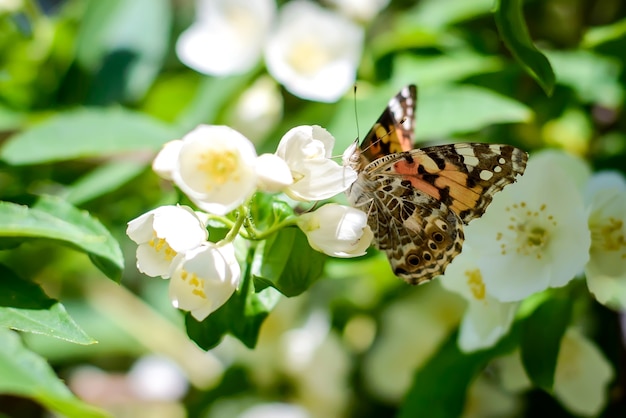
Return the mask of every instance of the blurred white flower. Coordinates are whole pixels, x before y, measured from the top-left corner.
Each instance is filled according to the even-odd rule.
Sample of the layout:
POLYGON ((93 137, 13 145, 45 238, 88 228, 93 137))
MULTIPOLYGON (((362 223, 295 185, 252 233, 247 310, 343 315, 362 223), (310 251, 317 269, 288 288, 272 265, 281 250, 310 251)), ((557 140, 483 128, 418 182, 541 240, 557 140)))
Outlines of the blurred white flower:
POLYGON ((201 321, 224 304, 232 295, 238 286, 241 278, 241 272, 240 267, 235 257, 235 250, 233 244, 227 244, 219 247, 209 242, 201 246, 180 254, 173 260, 169 290, 170 298, 174 307, 191 312, 192 316, 197 320, 201 321))
POLYGON ((276 127, 282 116, 283 112, 283 98, 278 84, 268 75, 265 75, 260 77, 249 87, 243 92, 235 104, 232 111, 228 116, 229 125, 243 134, 255 143, 262 141, 269 132, 276 127))
POLYGON ((306 235, 310 246, 314 249, 334 257, 355 257, 364 255, 373 238, 373 234, 367 223, 367 215, 360 210, 347 206, 330 203, 314 211, 300 215, 297 222, 299 227, 306 235))
POLYGON ((389 4, 390 0, 326 0, 325 2, 333 6, 346 16, 359 21, 366 22, 371 20, 383 9, 389 4))
POLYGON ((504 302, 519 301, 532 294, 550 287, 562 287, 582 271, 589 258, 589 249, 591 241, 583 200, 577 185, 559 163, 560 159, 550 153, 531 157, 524 176, 495 196, 491 205, 483 217, 472 222, 465 230, 466 244, 473 249, 487 292, 495 298, 504 302))
POLYGON ((557 360, 554 382, 554 391, 556 398, 560 400, 567 409, 579 415, 597 415, 606 405, 607 399, 608 385, 611 381, 614 373, 610 364, 596 345, 577 330, 572 328, 567 331, 563 337, 557 360))
POLYGON ((180 399, 186 394, 189 385, 184 373, 175 362, 165 357, 153 355, 149 355, 141 358, 134 363, 128 374, 129 385, 133 392, 139 399, 161 401, 175 401, 180 399))
POLYGON ((179 58, 184 64, 202 73, 214 75, 228 75, 246 72, 256 65, 260 58, 263 46, 276 12, 276 6, 274 0, 196 0, 196 22, 180 35, 176 45, 176 51, 179 58))
POLYGON ((162 148, 153 161, 152 166, 153 171, 162 178, 166 180, 172 180, 172 176, 175 169, 176 169, 178 157, 181 148, 183 144, 183 140, 173 140, 166 143, 162 148))
POLYGON ((239 418, 310 418, 311 415, 302 407, 294 404, 280 403, 266 403, 262 404, 258 404, 246 410, 237 417, 239 418))
POLYGON ((294 182, 288 164, 281 158, 274 154, 262 154, 257 158, 256 163, 257 185, 259 189, 268 192, 278 192, 289 186, 294 182))
POLYGON ((177 254, 197 247, 207 240, 208 233, 204 225, 191 208, 184 206, 163 206, 148 212, 129 222, 126 233, 138 246, 136 254, 138 270, 147 275, 152 277, 161 276, 168 279, 171 263, 177 254))
POLYGON ((361 57, 364 37, 364 32, 362 28, 341 15, 325 9, 312 2, 305 0, 296 0, 285 4, 279 12, 278 25, 270 36, 265 49, 265 59, 268 72, 290 92, 301 98, 325 102, 336 102, 355 82, 357 68, 361 57))
POLYGON ((380 324, 380 331, 372 348, 366 355, 363 365, 363 375, 368 389, 378 398, 388 402, 399 402, 406 394, 416 372, 434 354, 441 344, 456 327, 463 311, 462 299, 455 295, 442 289, 438 281, 434 281, 427 286, 413 288, 386 308, 382 314, 380 324))
POLYGON ((278 156, 285 160, 291 171, 294 183, 283 191, 290 197, 297 200, 321 200, 329 198, 347 189, 357 179, 357 174, 352 168, 343 166, 330 159, 334 145, 335 139, 330 133, 320 126, 304 126, 293 127, 281 139, 276 152, 278 156))
POLYGON ((182 145, 164 148, 159 155, 162 160, 169 161, 175 157, 162 155, 167 151, 176 152, 176 164, 171 174, 173 181, 199 208, 218 215, 226 214, 241 204, 254 192, 256 185, 255 161, 257 157, 254 146, 246 137, 229 127, 218 125, 200 125, 182 138, 182 145))
POLYGON ((600 303, 619 310, 626 309, 626 182, 620 174, 613 172, 598 173, 591 178, 587 186, 587 193, 589 205, 589 224, 592 240, 590 254, 590 259, 585 268, 588 287, 590 291, 600 303))
POLYGON ((483 373, 476 378, 468 388, 465 404, 461 418, 510 417, 517 416, 521 406, 519 400, 516 395, 508 392, 497 386, 495 382, 483 373))
MULTIPOLYGON (((577 415, 588 416, 597 416, 606 405, 608 387, 614 376, 612 367, 598 347, 575 328, 569 328, 563 337, 557 359, 554 380, 553 391, 556 398, 570 411, 577 415)), ((524 371, 519 350, 509 355, 495 360, 494 362, 504 388, 511 391, 520 391, 530 388, 530 381, 524 371)))
POLYGON ((508 333, 513 322, 519 303, 515 302, 501 302, 490 295, 487 290, 480 271, 475 262, 476 257, 468 245, 464 245, 463 252, 453 260, 447 268, 444 276, 440 282, 444 287, 462 296, 468 303, 466 310, 460 325, 458 340, 459 348, 466 353, 491 347, 508 333))
POLYGON ((17 11, 23 7, 23 0, 0 0, 0 14, 5 13, 9 13, 17 11))

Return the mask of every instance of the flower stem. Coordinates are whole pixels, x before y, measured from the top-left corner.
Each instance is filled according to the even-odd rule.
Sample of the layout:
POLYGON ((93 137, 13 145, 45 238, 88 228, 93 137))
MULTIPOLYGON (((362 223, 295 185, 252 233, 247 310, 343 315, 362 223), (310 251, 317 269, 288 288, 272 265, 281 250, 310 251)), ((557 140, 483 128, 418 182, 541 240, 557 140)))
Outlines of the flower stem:
MULTIPOLYGON (((226 244, 233 242, 236 237, 240 232, 240 230, 246 219, 248 214, 248 209, 246 205, 241 205, 237 210, 237 216, 236 220, 232 224, 231 228, 227 234, 222 240, 217 243, 218 246, 226 244)), ((230 223, 230 221, 227 222, 230 223)))

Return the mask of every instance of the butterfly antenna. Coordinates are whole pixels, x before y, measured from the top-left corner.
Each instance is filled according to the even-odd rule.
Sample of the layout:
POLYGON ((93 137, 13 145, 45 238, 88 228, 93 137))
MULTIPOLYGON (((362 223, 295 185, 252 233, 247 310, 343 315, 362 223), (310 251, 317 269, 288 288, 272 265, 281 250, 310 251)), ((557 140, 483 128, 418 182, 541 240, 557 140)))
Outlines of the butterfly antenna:
POLYGON ((357 104, 356 97, 357 89, 357 85, 356 83, 354 84, 353 97, 354 109, 355 117, 355 121, 357 133, 357 141, 358 141, 360 137, 360 133, 358 115, 357 104))

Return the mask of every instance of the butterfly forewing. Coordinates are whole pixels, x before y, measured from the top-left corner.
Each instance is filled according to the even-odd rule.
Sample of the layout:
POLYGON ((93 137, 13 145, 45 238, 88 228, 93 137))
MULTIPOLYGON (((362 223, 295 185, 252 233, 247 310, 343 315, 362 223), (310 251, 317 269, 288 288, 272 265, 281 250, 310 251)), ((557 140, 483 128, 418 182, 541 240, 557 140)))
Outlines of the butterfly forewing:
POLYGON ((386 109, 355 152, 358 157, 352 160, 353 166, 359 173, 358 179, 347 192, 352 204, 368 213, 368 223, 374 233, 375 246, 386 253, 394 273, 409 283, 418 284, 444 273, 446 267, 462 249, 464 224, 482 215, 496 193, 525 171, 527 153, 509 145, 464 143, 412 149, 413 122, 416 99, 416 86, 407 86, 391 99, 386 109))

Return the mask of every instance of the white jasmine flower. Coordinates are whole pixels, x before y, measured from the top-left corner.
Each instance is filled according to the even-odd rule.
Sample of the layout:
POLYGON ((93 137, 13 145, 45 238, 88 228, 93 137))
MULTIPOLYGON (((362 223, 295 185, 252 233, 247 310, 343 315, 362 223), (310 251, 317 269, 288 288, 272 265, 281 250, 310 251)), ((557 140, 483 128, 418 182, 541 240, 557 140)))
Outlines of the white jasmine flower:
POLYGON ((240 133, 227 126, 213 125, 201 125, 186 135, 182 140, 175 168, 172 173, 173 181, 199 208, 218 215, 226 214, 241 204, 254 192, 257 180, 255 170, 256 152, 252 143, 240 133))
POLYGON ((166 357, 154 355, 149 355, 136 360, 128 374, 129 385, 133 394, 137 396, 139 399, 157 401, 176 401, 181 399, 187 392, 189 384, 184 373, 176 363, 166 357))
POLYGON ((208 233, 203 223, 191 209, 185 206, 162 206, 146 213, 128 223, 126 234, 138 245, 136 254, 138 270, 147 275, 153 277, 161 276, 168 279, 171 264, 177 254, 197 247, 206 241, 208 237, 208 233))
POLYGON ((576 184, 558 164, 559 160, 548 154, 530 159, 524 176, 498 194, 483 217, 471 223, 466 229, 466 244, 473 248, 478 266, 488 293, 498 300, 505 302, 519 301, 532 294, 550 287, 562 287, 582 271, 589 258, 590 233, 582 197, 576 184))
POLYGON ((288 164, 281 158, 274 154, 263 154, 257 158, 256 162, 257 184, 260 189, 267 192, 278 192, 289 186, 294 182, 288 164))
MULTIPOLYGON (((598 347, 575 328, 569 328, 563 337, 557 359, 553 388, 554 395, 567 409, 577 415, 588 416, 597 416, 606 405, 607 399, 608 385, 612 381, 614 374, 612 367, 598 347)), ((512 391, 522 391, 530 388, 531 384, 524 370, 519 350, 513 353, 495 360, 494 364, 499 372, 500 379, 505 389, 512 391)))
POLYGON ((329 198, 347 189, 357 178, 356 172, 349 167, 344 167, 330 159, 335 140, 329 132, 322 128, 315 126, 299 126, 292 129, 283 136, 275 154, 285 160, 291 171, 294 183, 286 189, 285 193, 292 198, 298 200, 321 200, 329 198))
POLYGON ((578 331, 572 328, 567 331, 563 337, 557 360, 554 381, 554 391, 555 395, 567 409, 576 414, 590 416, 599 414, 606 404, 607 398, 608 385, 613 377, 613 369, 597 346, 578 331))
POLYGON ((276 6, 274 0, 197 0, 196 5, 197 11, 196 22, 179 37, 176 46, 176 52, 180 60, 186 65, 202 73, 214 75, 227 75, 247 72, 254 67, 259 60, 262 52, 262 48, 271 25, 274 18, 276 6))
POLYGON ((240 418, 311 418, 311 415, 303 407, 294 404, 280 403, 265 403, 261 404, 258 404, 247 409, 238 416, 240 418))
POLYGON ((335 102, 352 86, 356 78, 356 71, 361 57, 364 34, 363 29, 344 17, 306 0, 296 0, 285 4, 280 11, 277 26, 269 38, 265 51, 265 59, 268 72, 290 92, 302 98, 326 102, 335 102))
POLYGON ((354 257, 364 255, 373 238, 373 234, 367 223, 367 215, 363 212, 352 207, 335 204, 327 204, 313 212, 302 214, 298 219, 298 225, 305 234, 311 247, 330 256, 339 257, 354 257))
POLYGON ((268 74, 260 77, 249 87, 243 92, 233 107, 232 113, 228 115, 229 125, 251 139, 253 143, 260 143, 270 131, 275 128, 278 123, 281 119, 283 114, 283 98, 279 86, 268 74))
POLYGON ((326 0, 327 3, 337 8, 340 12, 349 17, 358 21, 366 22, 371 20, 383 9, 389 4, 390 0, 326 0))
POLYGON ((174 140, 166 143, 154 159, 152 166, 153 171, 162 178, 166 180, 172 180, 172 174, 176 168, 178 158, 183 142, 182 140, 174 140))
POLYGON ((590 252, 590 259, 585 268, 588 287, 590 291, 600 303, 621 310, 626 309, 626 182, 620 174, 612 172, 598 174, 591 178, 587 186, 589 201, 589 224, 592 240, 590 252))
POLYGON ((241 278, 241 272, 240 267, 235 257, 235 250, 233 244, 227 244, 219 247, 212 243, 208 242, 203 245, 194 249, 178 255, 173 261, 172 265, 169 292, 173 306, 179 309, 189 311, 196 320, 201 321, 224 304, 232 295, 238 286, 241 278))
POLYGON ((508 333, 513 322, 519 303, 515 302, 501 302, 490 295, 487 290, 480 270, 475 261, 476 257, 469 246, 465 245, 461 254, 455 258, 447 268, 441 283, 445 288, 461 295, 467 301, 468 305, 460 325, 458 340, 459 348, 466 353, 491 347, 508 333))
POLYGON ((428 285, 410 290, 397 299, 382 312, 379 332, 372 348, 366 355, 363 364, 363 377, 370 392, 378 398, 391 403, 398 403, 404 398, 416 372, 436 353, 440 345, 456 327, 461 316, 463 308, 462 300, 457 296, 440 288, 440 281, 434 281, 428 285))
POLYGON ((517 396, 504 390, 500 387, 491 379, 483 373, 476 378, 468 388, 465 404, 461 418, 509 417, 518 416, 521 405, 517 396))

